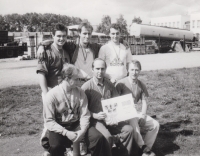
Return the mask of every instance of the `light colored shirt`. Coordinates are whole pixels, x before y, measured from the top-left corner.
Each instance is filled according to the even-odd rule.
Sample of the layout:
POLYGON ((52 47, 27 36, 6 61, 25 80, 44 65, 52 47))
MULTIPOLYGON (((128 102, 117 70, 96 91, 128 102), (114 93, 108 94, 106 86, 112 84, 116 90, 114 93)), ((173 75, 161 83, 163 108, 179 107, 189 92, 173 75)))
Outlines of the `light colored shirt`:
POLYGON ((91 77, 93 76, 92 69, 92 63, 94 59, 93 53, 91 52, 90 48, 88 48, 86 49, 81 46, 79 48, 77 59, 74 65, 78 68, 82 70, 84 72, 91 77))
POLYGON ((131 48, 127 49, 126 48, 123 44, 117 45, 115 45, 112 41, 107 44, 101 47, 100 51, 99 52, 99 58, 102 58, 107 63, 106 76, 107 74, 109 79, 114 79, 118 80, 123 78, 127 76, 127 71, 126 67, 127 63, 131 61, 132 57, 132 55, 130 49, 131 48))
POLYGON ((48 130, 61 134, 65 136, 67 132, 67 131, 64 126, 60 126, 62 125, 80 120, 80 136, 85 133, 89 125, 90 113, 88 109, 88 103, 87 98, 83 90, 82 90, 78 87, 72 89, 70 96, 68 100, 70 100, 71 111, 69 111, 70 109, 66 99, 66 81, 63 81, 61 84, 55 87, 49 91, 45 97, 44 112, 44 116, 45 126, 46 126, 48 130))

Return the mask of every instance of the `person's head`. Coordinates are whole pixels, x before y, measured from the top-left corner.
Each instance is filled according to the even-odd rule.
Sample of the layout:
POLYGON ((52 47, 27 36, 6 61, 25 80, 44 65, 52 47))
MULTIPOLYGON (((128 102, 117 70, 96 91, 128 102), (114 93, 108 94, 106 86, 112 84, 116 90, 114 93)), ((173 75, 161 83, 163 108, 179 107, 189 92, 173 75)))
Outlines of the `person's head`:
POLYGON ((105 61, 100 58, 97 58, 93 61, 92 66, 93 76, 97 78, 98 79, 103 79, 104 78, 107 66, 105 61))
POLYGON ((63 65, 63 68, 61 72, 63 80, 68 82, 69 86, 69 87, 73 88, 77 86, 77 82, 79 77, 79 74, 80 70, 78 68, 71 64, 67 64, 67 63, 63 65))
POLYGON ((118 24, 114 23, 112 24, 111 25, 109 29, 109 35, 111 39, 111 41, 113 41, 115 43, 119 43, 120 36, 121 30, 120 26, 118 24))
POLYGON ((128 69, 129 76, 132 80, 136 80, 138 77, 142 68, 141 67, 141 63, 137 60, 131 60, 133 61, 129 62, 127 67, 128 69))
POLYGON ((59 23, 57 23, 54 27, 53 31, 52 31, 54 42, 55 44, 59 46, 63 46, 66 40, 67 36, 67 29, 63 24, 59 23))
POLYGON ((80 37, 80 42, 84 44, 86 44, 90 41, 93 29, 93 28, 89 23, 85 22, 84 22, 80 24, 78 28, 78 32, 80 37))

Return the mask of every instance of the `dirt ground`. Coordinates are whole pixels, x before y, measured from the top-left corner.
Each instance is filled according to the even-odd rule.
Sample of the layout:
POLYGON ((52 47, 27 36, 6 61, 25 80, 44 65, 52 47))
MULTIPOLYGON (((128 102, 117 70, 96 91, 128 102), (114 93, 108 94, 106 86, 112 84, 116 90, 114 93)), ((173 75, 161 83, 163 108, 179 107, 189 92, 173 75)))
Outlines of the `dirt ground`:
MULTIPOLYGON (((13 86, 38 84, 38 80, 36 72, 37 60, 31 60, 17 61, 16 62, 14 58, 10 59, 0 59, 0 88, 4 88, 13 86)), ((160 54, 138 55, 133 55, 133 59, 136 59, 140 61, 142 65, 142 70, 145 71, 153 70, 170 69, 186 68, 195 67, 199 67, 200 65, 200 51, 196 51, 198 52, 182 53, 174 53, 160 54)))

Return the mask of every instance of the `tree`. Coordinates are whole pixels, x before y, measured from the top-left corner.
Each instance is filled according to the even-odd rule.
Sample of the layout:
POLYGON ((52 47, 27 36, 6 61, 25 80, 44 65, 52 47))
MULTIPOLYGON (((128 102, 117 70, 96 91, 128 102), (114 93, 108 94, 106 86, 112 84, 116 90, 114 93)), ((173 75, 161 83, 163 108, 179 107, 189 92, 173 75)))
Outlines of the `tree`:
POLYGON ((111 17, 107 15, 104 15, 101 22, 97 27, 97 32, 103 33, 108 35, 109 33, 109 28, 111 24, 111 17))
POLYGON ((140 17, 134 17, 134 20, 133 18, 132 23, 142 24, 140 23, 142 23, 142 19, 141 21, 140 17))
POLYGON ((128 35, 127 26, 126 20, 124 18, 122 14, 120 14, 119 18, 118 18, 116 23, 120 25, 119 26, 121 27, 121 35, 128 35))

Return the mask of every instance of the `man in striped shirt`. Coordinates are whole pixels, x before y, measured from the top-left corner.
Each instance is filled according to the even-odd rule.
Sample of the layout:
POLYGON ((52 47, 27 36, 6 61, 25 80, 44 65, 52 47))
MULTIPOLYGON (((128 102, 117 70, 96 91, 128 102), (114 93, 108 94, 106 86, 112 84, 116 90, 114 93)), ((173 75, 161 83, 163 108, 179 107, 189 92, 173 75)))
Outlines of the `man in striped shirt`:
POLYGON ((105 121, 106 115, 102 110, 101 100, 106 99, 107 99, 118 96, 118 94, 114 86, 110 81, 105 78, 104 79, 106 68, 106 62, 99 58, 96 58, 92 64, 93 78, 83 84, 82 88, 85 92, 88 99, 88 109, 90 110, 91 114, 91 125, 93 126, 103 134, 109 143, 110 145, 110 151, 112 147, 114 142, 117 146, 125 147, 125 150, 123 154, 130 156, 132 152, 133 138, 133 128, 125 122, 116 123, 112 123, 108 121, 105 121))

